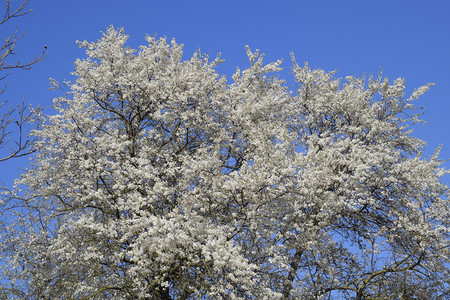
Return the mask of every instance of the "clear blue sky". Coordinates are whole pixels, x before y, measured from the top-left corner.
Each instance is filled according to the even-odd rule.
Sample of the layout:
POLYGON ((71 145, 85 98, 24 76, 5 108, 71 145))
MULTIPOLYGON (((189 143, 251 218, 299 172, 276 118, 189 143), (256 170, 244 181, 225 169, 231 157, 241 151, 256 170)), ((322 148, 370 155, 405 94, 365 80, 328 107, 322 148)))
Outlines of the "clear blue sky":
MULTIPOLYGON (((286 73, 284 77, 289 76, 290 65, 289 52, 294 52, 298 62, 308 61, 312 67, 338 71, 337 76, 377 74, 381 66, 385 75, 391 79, 405 77, 408 91, 432 81, 436 85, 417 102, 425 107, 423 118, 430 123, 415 128, 415 135, 427 141, 427 155, 440 144, 444 145, 441 158, 450 158, 450 17, 450 1, 386 0, 328 0, 271 0, 186 1, 114 0, 31 0, 29 7, 33 9, 32 13, 14 21, 19 30, 28 33, 18 46, 19 56, 23 61, 39 54, 47 44, 49 56, 30 71, 15 71, 8 77, 9 85, 4 97, 12 103, 20 101, 25 94, 27 101, 45 107, 51 105, 53 98, 61 94, 49 91, 49 76, 58 80, 70 79, 74 60, 79 57, 84 57, 84 52, 76 47, 75 40, 96 40, 109 25, 123 28, 131 37, 128 43, 133 47, 145 43, 144 34, 172 37, 185 45, 186 58, 199 48, 213 56, 219 51, 227 62, 218 69, 229 77, 237 65, 245 68, 248 64, 244 48, 246 44, 265 53, 267 62, 281 58, 285 60, 286 73)), ((10 183, 17 165, 26 166, 26 160, 16 160, 0 165, 0 181, 10 183)), ((2 36, 7 34, 4 27, 1 32, 2 36)))

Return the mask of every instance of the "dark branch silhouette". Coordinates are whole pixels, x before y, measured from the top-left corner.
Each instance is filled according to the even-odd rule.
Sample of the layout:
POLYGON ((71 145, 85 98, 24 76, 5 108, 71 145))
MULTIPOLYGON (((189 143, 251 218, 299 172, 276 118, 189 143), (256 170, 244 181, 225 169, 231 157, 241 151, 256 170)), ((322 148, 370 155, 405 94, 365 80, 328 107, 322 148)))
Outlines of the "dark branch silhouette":
MULTIPOLYGON (((39 113, 39 109, 33 110, 28 107, 23 100, 19 105, 9 105, 7 100, 0 101, 0 108, 2 111, 0 118, 0 150, 2 151, 0 155, 0 162, 16 157, 24 156, 33 152, 32 141, 27 136, 25 126, 35 121, 35 113, 39 113)), ((0 45, 0 81, 5 79, 9 74, 9 70, 19 69, 30 70, 32 66, 41 61, 46 57, 47 53, 46 45, 39 56, 29 61, 24 62, 14 59, 18 53, 16 49, 19 42, 25 35, 25 33, 18 33, 17 27, 13 33, 4 37, 4 43, 0 45)), ((5 4, 3 17, 0 21, 0 26, 15 18, 25 16, 33 10, 27 8, 30 0, 24 0, 16 4, 11 0, 7 0, 5 4)), ((0 95, 3 94, 7 86, 6 82, 0 91, 0 95)))

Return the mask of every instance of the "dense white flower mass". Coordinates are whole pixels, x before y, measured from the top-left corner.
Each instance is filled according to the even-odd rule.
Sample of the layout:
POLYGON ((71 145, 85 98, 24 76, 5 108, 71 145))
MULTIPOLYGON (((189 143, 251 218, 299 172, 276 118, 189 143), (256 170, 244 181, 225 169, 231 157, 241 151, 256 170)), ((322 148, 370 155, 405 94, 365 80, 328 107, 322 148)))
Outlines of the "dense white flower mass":
POLYGON ((214 71, 221 59, 210 60, 198 51, 188 60, 182 60, 182 44, 147 36, 147 45, 135 50, 125 46, 128 35, 111 27, 97 43, 79 42, 89 57, 75 62, 77 78, 68 94, 54 101, 55 115, 49 116, 43 128, 34 132, 38 140, 31 166, 17 182, 16 189, 7 193, 10 219, 15 218, 16 223, 6 222, 1 238, 3 259, 10 261, 3 268, 2 295, 35 299, 421 299, 448 297, 449 229, 448 187, 440 179, 446 174, 436 153, 428 159, 422 157, 424 142, 412 136, 409 125, 420 122, 413 103, 429 86, 418 88, 409 99, 404 96, 404 80, 398 79, 391 84, 384 77, 335 79, 331 73, 299 66, 292 56, 294 76, 299 89, 291 93, 277 76, 282 61, 264 64, 262 55, 247 48, 250 67, 233 74, 231 83, 214 71))

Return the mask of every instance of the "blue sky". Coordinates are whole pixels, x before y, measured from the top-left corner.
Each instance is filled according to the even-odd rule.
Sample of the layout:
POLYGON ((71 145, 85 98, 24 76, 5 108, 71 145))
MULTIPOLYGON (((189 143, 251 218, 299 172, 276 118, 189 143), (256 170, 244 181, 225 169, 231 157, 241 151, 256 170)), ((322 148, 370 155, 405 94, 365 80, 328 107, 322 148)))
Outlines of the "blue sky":
MULTIPOLYGON (((7 27, 0 28, 2 36, 10 33, 6 30, 17 24, 18 30, 28 33, 18 45, 19 58, 23 61, 38 55, 46 44, 48 48, 48 57, 29 71, 15 71, 8 77, 9 87, 1 97, 13 103, 20 102, 25 95, 27 101, 47 108, 60 93, 49 91, 49 76, 58 80, 70 79, 75 59, 84 56, 84 52, 76 46, 75 40, 97 40, 109 25, 124 27, 126 33, 131 35, 129 43, 132 48, 145 43, 144 34, 172 37, 185 45, 186 58, 199 48, 214 57, 219 51, 226 61, 218 70, 229 77, 234 71, 236 66, 244 67, 248 66, 244 48, 246 44, 265 53, 267 62, 278 59, 284 59, 285 73, 283 77, 290 77, 290 67, 289 52, 293 51, 298 62, 308 61, 312 67, 338 71, 337 76, 375 74, 383 67, 383 74, 391 79, 405 77, 408 92, 430 81, 437 84, 416 103, 425 106, 423 118, 429 123, 415 128, 415 135, 428 142, 427 151, 428 156, 438 145, 443 144, 442 159, 450 158, 450 20, 448 16, 450 1, 380 0, 315 0, 258 0, 201 1, 101 0, 52 0, 31 0, 29 7, 34 10, 31 14, 15 20, 7 27)), ((27 159, 17 159, 0 165, 0 181, 9 183, 17 173, 16 168, 26 166, 27 159)))

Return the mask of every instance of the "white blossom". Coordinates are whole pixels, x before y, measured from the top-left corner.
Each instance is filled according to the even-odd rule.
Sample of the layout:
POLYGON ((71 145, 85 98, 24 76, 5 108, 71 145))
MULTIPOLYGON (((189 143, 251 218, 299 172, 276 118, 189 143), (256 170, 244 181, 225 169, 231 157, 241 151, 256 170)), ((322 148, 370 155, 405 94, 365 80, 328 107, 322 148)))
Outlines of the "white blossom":
POLYGON ((55 115, 49 116, 43 128, 35 131, 37 151, 29 168, 17 182, 16 188, 3 195, 11 209, 6 214, 17 221, 2 232, 2 256, 10 261, 1 272, 31 299, 327 299, 338 296, 345 299, 394 298, 412 289, 442 296, 448 287, 449 227, 448 187, 441 182, 447 172, 436 154, 429 159, 422 158, 424 142, 412 136, 408 126, 419 119, 413 103, 430 85, 417 89, 410 98, 404 99, 405 80, 369 79, 350 77, 335 79, 334 74, 299 66, 293 57, 293 73, 298 84, 298 91, 290 92, 277 74, 281 69, 281 61, 264 64, 263 55, 246 47, 250 68, 237 70, 230 83, 214 69, 222 59, 211 60, 199 52, 184 61, 182 46, 175 41, 147 36, 147 45, 135 50, 126 46, 127 34, 111 27, 97 42, 78 42, 86 50, 87 58, 76 60, 74 73, 77 77, 69 94, 54 100, 55 115))

